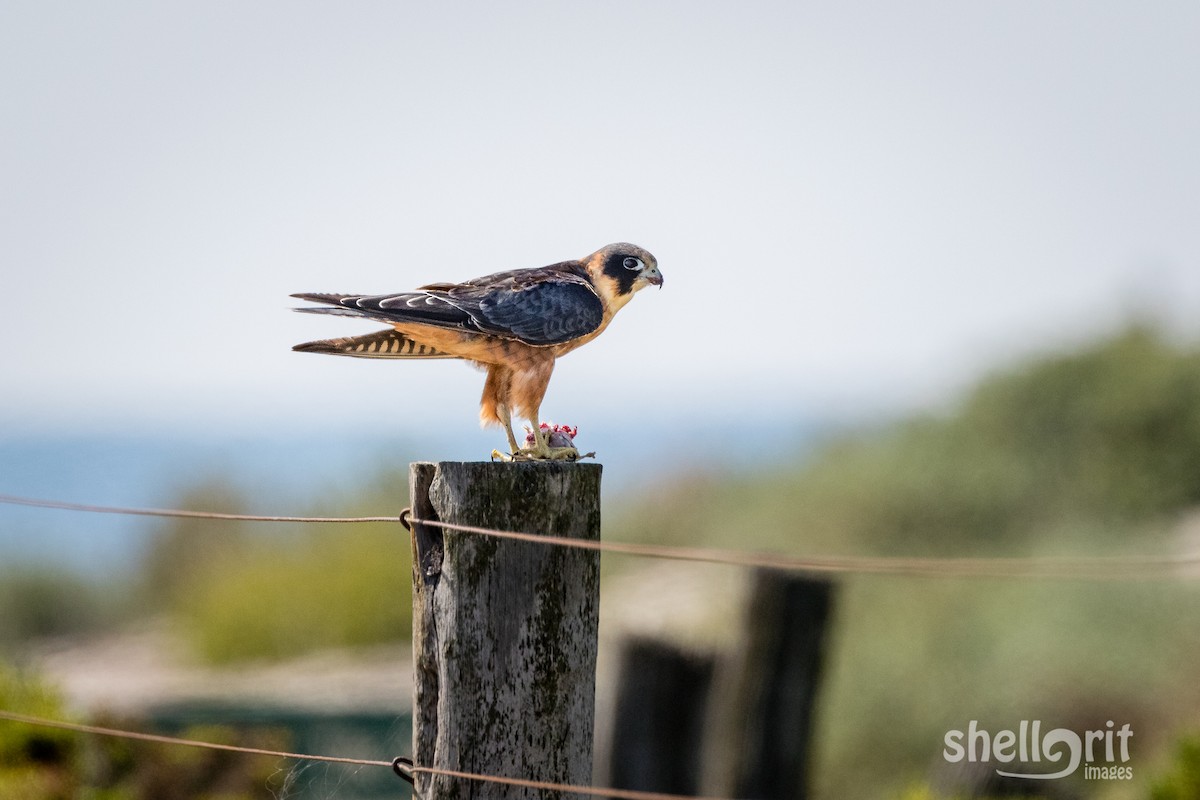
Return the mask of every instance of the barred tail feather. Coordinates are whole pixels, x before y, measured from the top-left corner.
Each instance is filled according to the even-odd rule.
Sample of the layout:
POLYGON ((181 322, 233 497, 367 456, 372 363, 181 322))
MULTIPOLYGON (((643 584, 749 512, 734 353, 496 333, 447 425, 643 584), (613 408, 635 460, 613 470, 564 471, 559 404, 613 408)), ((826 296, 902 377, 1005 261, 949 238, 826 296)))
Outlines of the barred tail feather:
POLYGON ((368 358, 452 358, 456 357, 418 342, 397 331, 389 329, 365 335, 314 341, 296 345, 292 348, 295 351, 368 358))

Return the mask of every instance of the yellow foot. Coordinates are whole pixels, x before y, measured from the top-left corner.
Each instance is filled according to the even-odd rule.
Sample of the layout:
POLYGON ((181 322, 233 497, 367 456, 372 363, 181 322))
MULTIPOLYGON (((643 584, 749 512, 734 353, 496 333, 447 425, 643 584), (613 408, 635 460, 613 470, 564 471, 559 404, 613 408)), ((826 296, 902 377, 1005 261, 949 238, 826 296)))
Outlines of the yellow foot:
POLYGON ((492 454, 492 461, 515 462, 540 461, 575 461, 586 458, 592 458, 596 455, 593 451, 582 455, 575 447, 562 447, 554 448, 548 447, 541 450, 531 447, 519 449, 516 453, 508 454, 493 449, 492 454))
POLYGON ((581 457, 579 451, 573 447, 564 447, 534 446, 521 449, 511 457, 515 461, 540 461, 545 460, 560 461, 574 461, 581 457))

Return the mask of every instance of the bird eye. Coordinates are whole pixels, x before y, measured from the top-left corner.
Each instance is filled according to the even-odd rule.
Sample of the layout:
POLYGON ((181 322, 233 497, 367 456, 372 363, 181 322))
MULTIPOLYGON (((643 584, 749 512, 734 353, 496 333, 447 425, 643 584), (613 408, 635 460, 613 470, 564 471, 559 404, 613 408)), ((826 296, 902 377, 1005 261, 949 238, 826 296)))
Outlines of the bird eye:
POLYGON ((640 269, 644 266, 641 260, 633 257, 626 257, 623 262, 623 266, 627 269, 634 270, 640 269))

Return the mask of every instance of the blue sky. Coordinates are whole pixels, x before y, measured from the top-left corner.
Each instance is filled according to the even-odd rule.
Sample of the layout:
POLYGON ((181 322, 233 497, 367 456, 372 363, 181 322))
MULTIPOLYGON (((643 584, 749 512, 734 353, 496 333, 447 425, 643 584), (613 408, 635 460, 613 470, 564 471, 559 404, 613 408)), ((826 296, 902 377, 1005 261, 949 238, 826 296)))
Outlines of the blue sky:
POLYGON ((0 11, 0 250, 7 301, 0 323, 0 423, 37 429, 246 430, 300 426, 396 431, 475 424, 481 375, 450 362, 393 364, 292 354, 293 342, 372 330, 360 323, 290 313, 292 291, 385 292, 580 256, 612 240, 636 241, 658 255, 667 285, 637 297, 602 338, 560 362, 543 415, 578 425, 627 419, 654 425, 692 415, 749 422, 774 415, 886 411, 940 403, 995 364, 1105 332, 1133 313, 1153 313, 1189 336, 1200 313, 1200 7, 1193 3, 463 3, 117 2, 100 4, 6 3, 0 11))

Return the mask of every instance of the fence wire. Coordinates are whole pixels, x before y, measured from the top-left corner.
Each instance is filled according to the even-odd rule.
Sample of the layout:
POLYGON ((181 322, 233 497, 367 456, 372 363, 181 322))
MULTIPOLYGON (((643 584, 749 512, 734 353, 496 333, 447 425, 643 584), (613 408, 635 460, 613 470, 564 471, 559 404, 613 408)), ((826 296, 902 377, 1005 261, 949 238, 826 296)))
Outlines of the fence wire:
POLYGON ((640 557, 764 568, 800 574, 863 574, 958 578, 969 577, 1105 580, 1192 579, 1200 576, 1200 553, 1168 555, 988 557, 816 556, 791 556, 787 554, 596 540, 584 540, 529 532, 509 531, 412 517, 409 508, 394 516, 335 517, 254 515, 174 509, 139 508, 93 505, 0 494, 0 503, 81 512, 227 521, 294 523, 396 523, 426 525, 462 533, 640 557))
MULTIPOLYGON (((297 753, 239 746, 69 722, 0 710, 0 720, 41 727, 47 727, 94 735, 137 740, 169 745, 235 752, 250 755, 359 766, 386 767, 401 773, 397 768, 398 759, 389 761, 297 753)), ((437 775, 464 780, 510 785, 518 787, 624 800, 725 800, 718 798, 559 783, 415 765, 405 765, 401 770, 411 775, 422 774, 437 775)))

